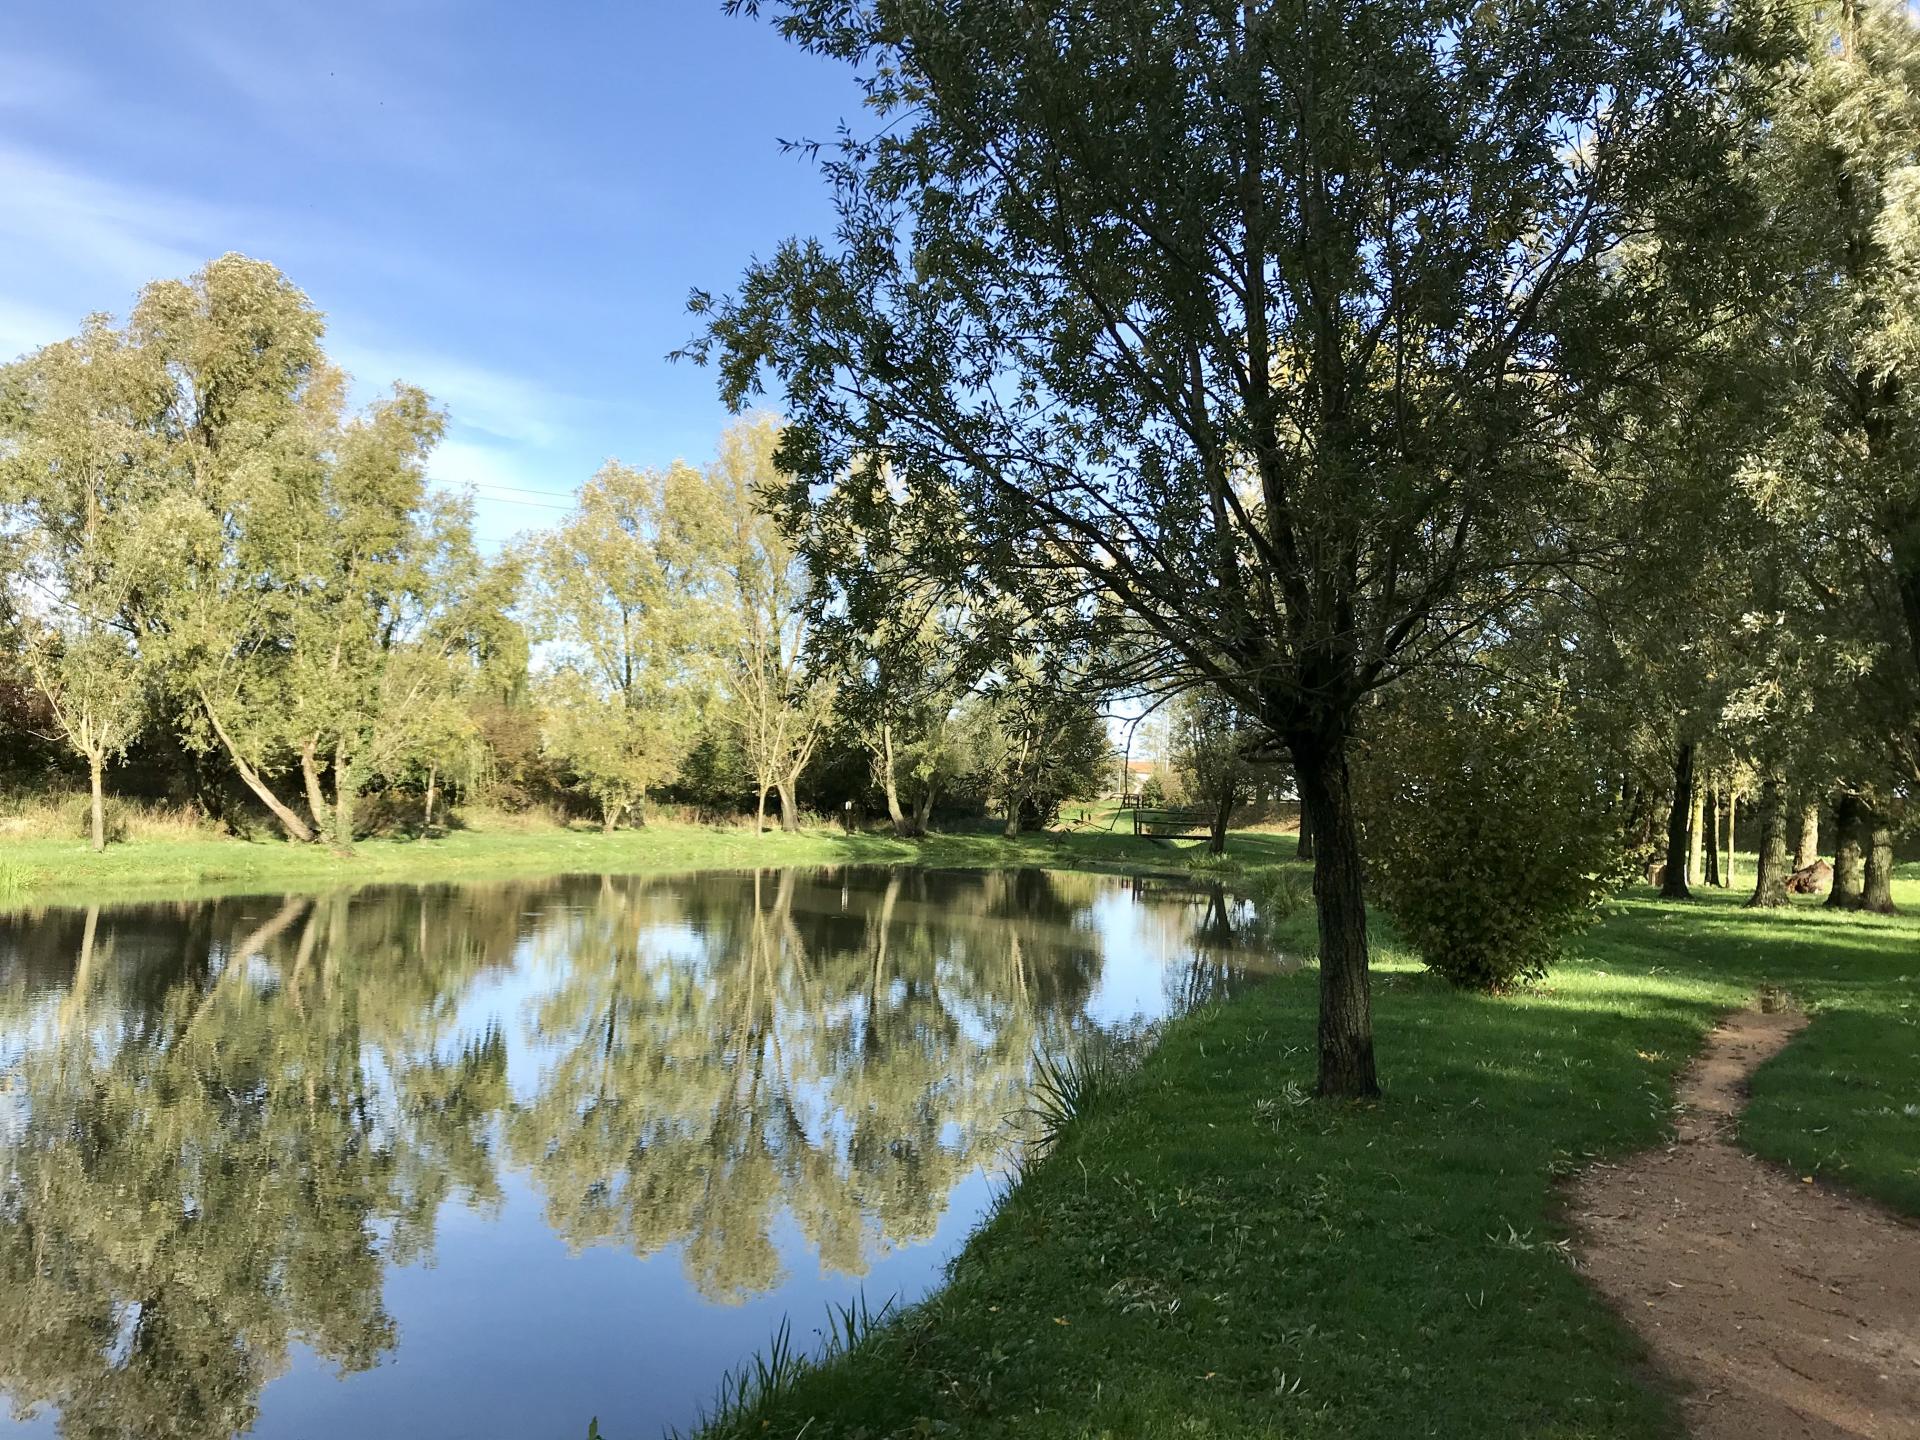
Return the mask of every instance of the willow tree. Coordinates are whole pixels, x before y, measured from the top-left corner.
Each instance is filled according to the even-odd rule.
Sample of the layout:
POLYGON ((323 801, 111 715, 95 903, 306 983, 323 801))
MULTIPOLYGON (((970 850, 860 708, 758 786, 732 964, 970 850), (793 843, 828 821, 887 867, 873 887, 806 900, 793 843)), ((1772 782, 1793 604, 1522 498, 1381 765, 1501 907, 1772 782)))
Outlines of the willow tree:
POLYGON ((543 745, 598 803, 607 830, 642 806, 647 791, 671 778, 689 744, 705 690, 704 651, 714 628, 716 566, 712 555, 708 495, 704 476, 684 463, 646 472, 610 460, 579 493, 577 508, 560 526, 536 538, 527 557, 534 632, 545 645, 543 745))
POLYGON ((453 636, 441 634, 439 623, 458 603, 443 582, 467 572, 471 541, 465 506, 429 503, 425 464, 444 427, 444 417, 418 388, 397 384, 392 393, 335 431, 316 487, 300 510, 308 530, 287 547, 288 569, 279 577, 289 591, 287 643, 288 744, 299 756, 303 786, 315 827, 339 848, 352 845, 354 803, 363 779, 395 750, 453 685, 443 659, 453 636), (333 794, 324 793, 321 768, 326 760, 333 794))
POLYGON ((808 664, 811 578, 805 562, 776 515, 768 507, 768 490, 780 480, 773 461, 781 430, 777 418, 760 414, 736 422, 722 435, 716 460, 709 468, 711 539, 718 569, 728 705, 743 752, 754 777, 756 834, 763 829, 767 793, 779 793, 783 831, 799 829, 798 786, 831 717, 834 687, 829 676, 808 664))
POLYGON ((125 619, 128 600, 141 576, 136 520, 150 491, 143 459, 148 444, 135 419, 143 407, 145 386, 123 336, 95 316, 78 337, 51 345, 0 371, 0 504, 10 516, 8 546, 0 555, 0 604, 12 616, 23 666, 42 695, 60 737, 89 768, 92 849, 105 849, 104 778, 106 767, 132 740, 146 709, 135 637, 125 619))
POLYGON ((182 280, 156 281, 143 289, 125 329, 149 378, 152 402, 140 422, 151 439, 153 499, 141 516, 142 581, 128 604, 154 681, 178 707, 183 738, 198 750, 223 750, 242 782, 294 840, 310 841, 316 833, 271 784, 290 760, 282 743, 291 701, 285 661, 294 590, 283 580, 298 567, 288 543, 309 532, 310 498, 322 482, 325 438, 339 413, 344 380, 322 353, 323 318, 305 295, 270 264, 229 253, 182 280))
POLYGON ((915 561, 936 574, 991 575, 1007 593, 1056 600, 1060 575, 1130 612, 1158 650, 1163 671, 1213 685, 1291 753, 1316 847, 1321 976, 1319 1089, 1337 1097, 1375 1093, 1365 907, 1346 763, 1359 705, 1458 630, 1493 618, 1559 561, 1573 489, 1563 443, 1580 401, 1690 328, 1667 304, 1655 247, 1633 244, 1681 194, 1704 199, 1722 147, 1712 97, 1726 11, 1690 0, 1333 5, 1246 0, 936 4, 929 0, 729 0, 731 10, 770 13, 791 42, 859 68, 873 114, 870 130, 826 153, 837 240, 787 242, 724 300, 696 293, 694 357, 719 360, 726 398, 743 405, 772 377, 791 423, 781 454, 797 509, 834 490, 900 497, 919 517, 915 561))
POLYGON ((1902 0, 1847 0, 1809 5, 1802 11, 1802 53, 1770 76, 1772 122, 1757 164, 1776 211, 1774 241, 1794 246, 1799 272, 1770 339, 1790 350, 1802 365, 1801 413, 1815 422, 1798 467, 1822 506, 1816 533, 1847 543, 1846 559, 1866 575, 1871 610, 1909 663, 1909 683, 1920 674, 1920 21, 1902 0))

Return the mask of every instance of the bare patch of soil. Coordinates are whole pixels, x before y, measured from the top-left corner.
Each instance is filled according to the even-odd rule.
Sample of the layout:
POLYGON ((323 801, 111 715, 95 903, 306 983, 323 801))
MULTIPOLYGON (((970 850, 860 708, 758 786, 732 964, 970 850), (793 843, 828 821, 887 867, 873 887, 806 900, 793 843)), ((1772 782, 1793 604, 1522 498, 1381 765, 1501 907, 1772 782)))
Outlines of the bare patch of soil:
POLYGON ((1872 1205, 1793 1176, 1740 1150, 1732 1141, 1733 1120, 1745 1103, 1748 1077, 1807 1022, 1796 1011, 1755 1009, 1728 1016, 1682 1080, 1677 1138, 1669 1145, 1581 1175, 1569 1193, 1581 1264, 1590 1278, 1649 1344, 1659 1365, 1691 1387, 1685 1403, 1691 1434, 1704 1440, 1775 1440, 1838 1437, 1920 1440, 1920 1230, 1872 1205))

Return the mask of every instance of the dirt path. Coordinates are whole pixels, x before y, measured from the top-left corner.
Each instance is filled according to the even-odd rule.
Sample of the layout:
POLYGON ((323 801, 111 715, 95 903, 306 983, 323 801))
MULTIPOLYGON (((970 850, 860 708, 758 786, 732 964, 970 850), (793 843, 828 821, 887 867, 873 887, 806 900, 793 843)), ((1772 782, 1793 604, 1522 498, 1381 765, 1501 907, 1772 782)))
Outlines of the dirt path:
POLYGON ((1573 1185, 1570 1197, 1582 1269, 1649 1343, 1659 1364, 1691 1388, 1685 1404, 1691 1434, 1704 1440, 1775 1440, 1804 1437, 1920 1438, 1920 1230, 1870 1205, 1801 1180, 1738 1149, 1731 1141, 1732 1121, 1745 1103, 1747 1078, 1807 1022, 1798 1012, 1751 1009, 1727 1018, 1681 1081, 1678 1135, 1669 1146, 1589 1171, 1573 1185))

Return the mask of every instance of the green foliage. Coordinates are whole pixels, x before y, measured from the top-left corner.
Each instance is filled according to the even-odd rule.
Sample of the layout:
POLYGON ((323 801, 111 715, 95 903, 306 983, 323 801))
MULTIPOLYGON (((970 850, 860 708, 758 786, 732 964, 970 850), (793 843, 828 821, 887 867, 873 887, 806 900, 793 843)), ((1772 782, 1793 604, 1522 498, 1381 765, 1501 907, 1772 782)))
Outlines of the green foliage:
POLYGON ((1541 977, 1562 954, 1568 939, 1589 924, 1629 873, 1618 822, 1584 746, 1565 715, 1485 697, 1463 704, 1417 695, 1377 717, 1356 770, 1355 787, 1370 878, 1376 898, 1429 967, 1459 986, 1490 990, 1541 977))
POLYGON ((1214 811, 1237 805, 1249 789, 1251 775, 1245 754, 1258 731, 1247 724, 1232 703, 1209 688, 1179 696, 1171 716, 1170 733, 1173 766, 1189 803, 1214 811))
POLYGON ((122 326, 97 316, 77 338, 46 347, 0 373, 0 494, 15 544, 8 602, 23 656, 65 736, 96 772, 130 743, 153 701, 181 742, 221 754, 291 836, 352 839, 354 801, 362 787, 457 769, 474 732, 464 708, 484 660, 506 648, 505 593, 476 555, 465 501, 428 493, 425 465, 445 422, 424 392, 402 384, 357 417, 345 411, 346 378, 326 361, 320 312, 272 265, 227 254, 187 278, 147 285, 122 326), (272 782, 297 769, 307 815, 284 803, 272 782))

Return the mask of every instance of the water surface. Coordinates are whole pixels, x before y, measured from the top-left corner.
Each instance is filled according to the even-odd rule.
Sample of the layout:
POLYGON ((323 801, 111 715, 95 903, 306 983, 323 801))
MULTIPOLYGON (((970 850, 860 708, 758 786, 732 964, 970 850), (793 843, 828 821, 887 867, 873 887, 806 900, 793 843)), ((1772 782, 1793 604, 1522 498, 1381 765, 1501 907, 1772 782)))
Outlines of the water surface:
POLYGON ((1215 893, 1179 884, 1049 873, 844 869, 565 879, 46 911, 0 919, 0 1386, 11 1405, 0 1434, 93 1437, 579 1436, 593 1415, 607 1434, 637 1440, 692 1421, 724 1374, 763 1346, 784 1315, 807 1344, 833 1302, 911 1300, 926 1292, 990 1202, 1038 1053, 1065 1053, 1094 1032, 1132 1029, 1220 989, 1240 970, 1245 914, 1215 893))

